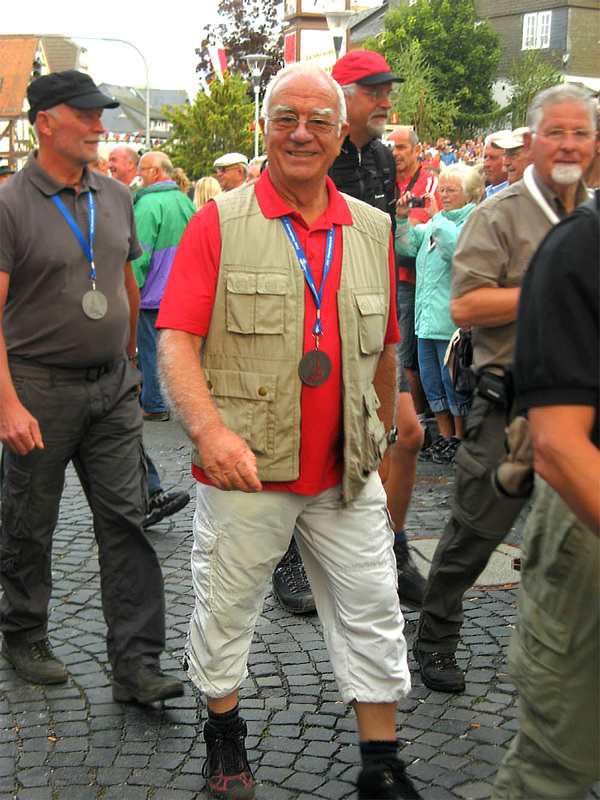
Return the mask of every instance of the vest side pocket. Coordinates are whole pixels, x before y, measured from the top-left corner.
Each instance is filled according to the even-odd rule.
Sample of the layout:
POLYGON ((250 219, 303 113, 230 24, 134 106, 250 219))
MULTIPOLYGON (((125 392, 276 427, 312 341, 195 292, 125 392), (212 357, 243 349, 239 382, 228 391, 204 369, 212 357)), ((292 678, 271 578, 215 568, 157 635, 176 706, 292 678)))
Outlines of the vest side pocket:
POLYGON ((387 309, 384 292, 372 291, 362 293, 355 292, 354 297, 358 313, 358 327, 360 350, 363 355, 372 355, 383 351, 387 309))
POLYGON ((227 330, 234 333, 251 334, 255 332, 255 315, 257 280, 257 275, 250 273, 239 273, 231 272, 227 275, 226 288, 226 318, 227 330))
POLYGON ((372 383, 365 392, 363 398, 365 415, 364 422, 365 445, 362 452, 362 467, 365 474, 376 470, 379 466, 387 447, 387 443, 384 426, 376 410, 380 407, 380 402, 375 389, 372 383))
POLYGON ((273 402, 276 396, 277 377, 275 375, 228 370, 206 369, 207 383, 225 425, 244 439, 254 453, 272 455, 274 451, 274 443, 273 402))
POLYGON ((283 334, 285 329, 285 302, 288 289, 288 276, 275 274, 257 274, 257 290, 255 312, 255 326, 254 333, 259 334, 283 334))

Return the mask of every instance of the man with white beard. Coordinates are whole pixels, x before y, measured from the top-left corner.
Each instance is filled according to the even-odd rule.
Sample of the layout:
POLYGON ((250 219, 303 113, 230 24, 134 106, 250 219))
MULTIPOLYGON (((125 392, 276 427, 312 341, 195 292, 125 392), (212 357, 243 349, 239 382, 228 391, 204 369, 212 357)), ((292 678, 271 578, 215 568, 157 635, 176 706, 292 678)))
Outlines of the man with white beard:
MULTIPOLYGON (((485 567, 494 549, 506 536, 528 498, 497 495, 490 479, 505 450, 505 428, 512 412, 511 367, 515 342, 517 312, 522 279, 533 254, 548 231, 589 197, 581 178, 592 159, 595 140, 594 103, 589 93, 576 85, 562 84, 538 93, 529 109, 524 145, 532 159, 522 179, 479 206, 465 224, 453 259, 452 316, 459 327, 472 327, 473 365, 477 378, 477 387, 462 444, 456 455, 455 491, 452 513, 436 549, 427 583, 414 649, 424 683, 431 689, 449 692, 464 691, 464 675, 454 659, 463 618, 462 598, 485 567)), ((560 292, 559 274, 556 289, 560 292)))

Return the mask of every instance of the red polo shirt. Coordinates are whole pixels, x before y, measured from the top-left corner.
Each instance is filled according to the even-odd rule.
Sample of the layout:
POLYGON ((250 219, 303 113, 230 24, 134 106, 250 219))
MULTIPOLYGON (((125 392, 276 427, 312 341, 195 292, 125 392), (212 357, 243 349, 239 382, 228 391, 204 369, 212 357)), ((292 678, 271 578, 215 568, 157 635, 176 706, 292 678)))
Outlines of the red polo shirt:
MULTIPOLYGON (((315 495, 340 483, 342 476, 342 397, 341 352, 336 298, 340 283, 343 244, 341 225, 352 225, 352 217, 347 204, 328 177, 327 182, 329 201, 327 209, 312 225, 308 225, 299 213, 287 205, 276 192, 267 170, 255 185, 257 200, 264 217, 272 219, 288 215, 309 262, 316 287, 320 286, 324 262, 327 230, 336 225, 332 266, 324 288, 321 315, 323 330, 320 347, 332 360, 332 370, 328 379, 319 387, 301 386, 301 422, 300 477, 290 482, 264 482, 266 490, 289 491, 304 495, 315 495)), ((157 327, 181 330, 201 336, 207 336, 216 290, 221 253, 220 228, 217 205, 211 201, 191 219, 179 245, 168 283, 161 303, 157 327)), ((389 320, 385 338, 386 345, 400 340, 396 317, 393 243, 390 238, 389 263, 391 288, 389 320)), ((316 308, 310 291, 305 283, 304 352, 314 349, 313 328, 316 317, 316 308)), ((193 465, 193 476, 202 483, 211 483, 202 470, 193 465)))

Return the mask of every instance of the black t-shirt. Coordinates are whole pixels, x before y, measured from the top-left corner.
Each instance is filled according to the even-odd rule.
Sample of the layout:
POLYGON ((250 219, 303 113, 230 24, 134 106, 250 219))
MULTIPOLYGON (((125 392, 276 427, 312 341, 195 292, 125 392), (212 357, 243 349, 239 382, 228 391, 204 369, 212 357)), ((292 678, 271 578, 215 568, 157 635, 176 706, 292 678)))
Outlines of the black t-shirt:
POLYGON ((515 361, 515 379, 518 405, 521 410, 547 405, 582 405, 594 407, 596 412, 591 438, 596 447, 600 447, 600 247, 600 217, 590 204, 585 204, 551 230, 542 242, 532 260, 523 282, 520 300, 515 361))

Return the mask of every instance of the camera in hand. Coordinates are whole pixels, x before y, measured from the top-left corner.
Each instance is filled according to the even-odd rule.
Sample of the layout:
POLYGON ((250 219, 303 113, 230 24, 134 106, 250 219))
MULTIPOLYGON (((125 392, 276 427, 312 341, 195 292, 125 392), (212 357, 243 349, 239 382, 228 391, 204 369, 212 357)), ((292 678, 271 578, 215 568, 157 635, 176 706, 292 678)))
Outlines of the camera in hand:
POLYGON ((409 199, 408 204, 408 208, 425 208, 426 198, 413 196, 409 199))

